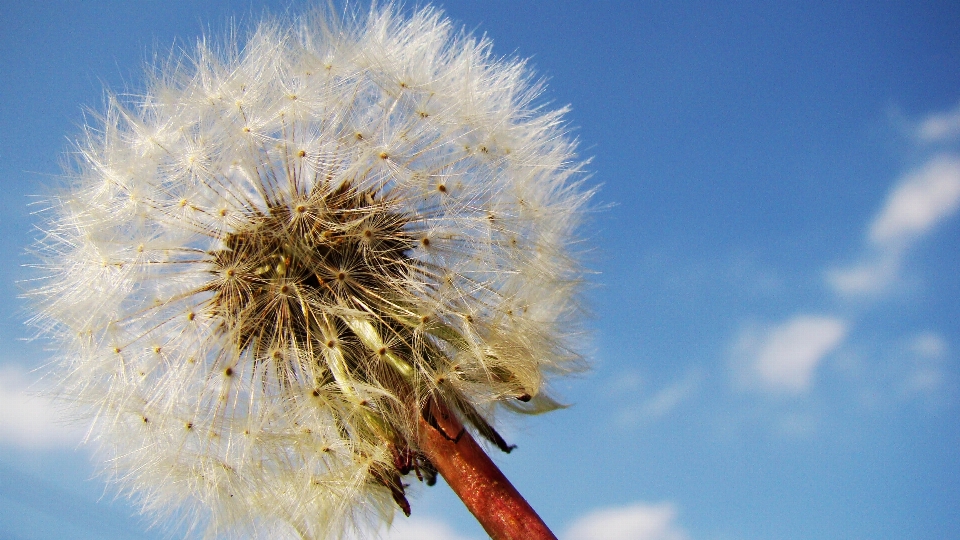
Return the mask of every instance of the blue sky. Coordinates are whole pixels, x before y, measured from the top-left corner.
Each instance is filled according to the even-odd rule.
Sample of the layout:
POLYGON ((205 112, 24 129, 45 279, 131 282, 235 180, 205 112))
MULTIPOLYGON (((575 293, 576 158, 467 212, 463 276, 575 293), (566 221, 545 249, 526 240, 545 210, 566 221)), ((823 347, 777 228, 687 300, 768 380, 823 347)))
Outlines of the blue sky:
MULTIPOLYGON (((544 417, 508 421, 506 432, 519 450, 495 459, 546 520, 565 540, 878 539, 960 538, 960 130, 960 5, 954 2, 844 3, 517 2, 499 1, 439 3, 454 21, 493 38, 497 54, 525 56, 550 83, 545 100, 574 107, 569 117, 600 191, 587 234, 591 245, 593 336, 588 344, 593 371, 555 386, 573 407, 544 417)), ((28 396, 33 370, 48 357, 41 343, 24 341, 26 308, 17 297, 33 223, 28 205, 60 172, 59 160, 84 120, 83 107, 101 108, 105 89, 139 88, 144 59, 180 40, 190 44, 208 28, 222 28, 230 17, 254 18, 266 8, 281 13, 290 2, 118 2, 11 3, 0 4, 0 176, 5 194, 0 200, 0 295, 0 538, 159 538, 170 525, 152 523, 96 480, 88 453, 42 399, 28 396)), ((480 539, 484 534, 445 486, 421 491, 414 501, 414 517, 394 538, 480 539)))

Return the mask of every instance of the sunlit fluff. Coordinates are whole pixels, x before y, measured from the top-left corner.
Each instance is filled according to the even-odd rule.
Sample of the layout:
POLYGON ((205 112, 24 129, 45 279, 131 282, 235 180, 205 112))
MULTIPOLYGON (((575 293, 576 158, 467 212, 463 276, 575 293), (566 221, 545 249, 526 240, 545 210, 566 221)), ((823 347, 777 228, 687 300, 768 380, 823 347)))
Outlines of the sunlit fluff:
POLYGON ((143 95, 110 99, 104 116, 82 137, 68 187, 50 200, 38 247, 43 277, 32 293, 40 310, 35 322, 58 344, 55 372, 64 395, 94 419, 89 436, 99 443, 108 474, 156 515, 173 514, 210 535, 324 538, 391 518, 397 506, 409 513, 403 481, 412 473, 431 482, 436 472, 418 448, 417 421, 429 399, 441 401, 479 434, 506 451, 510 449, 491 424, 497 406, 532 414, 557 407, 543 392, 546 375, 577 368, 579 268, 570 246, 589 193, 560 112, 533 105, 540 91, 522 62, 493 57, 489 42, 458 33, 434 10, 424 9, 406 17, 387 7, 341 24, 318 12, 295 23, 264 21, 241 44, 233 37, 219 49, 204 41, 194 52, 156 68, 143 95))

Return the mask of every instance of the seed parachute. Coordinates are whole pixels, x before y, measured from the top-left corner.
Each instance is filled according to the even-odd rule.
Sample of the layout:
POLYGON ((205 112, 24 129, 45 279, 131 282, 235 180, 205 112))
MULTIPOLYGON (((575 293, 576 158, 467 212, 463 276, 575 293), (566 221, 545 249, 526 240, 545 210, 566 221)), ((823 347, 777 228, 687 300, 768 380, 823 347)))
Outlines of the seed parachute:
POLYGON ((412 477, 433 483, 437 469, 423 451, 417 423, 442 407, 474 433, 507 452, 512 448, 494 428, 497 410, 542 413, 560 406, 544 392, 549 377, 582 367, 577 345, 582 317, 576 231, 591 194, 560 111, 535 104, 542 89, 521 61, 495 58, 489 42, 455 31, 450 22, 430 7, 405 16, 390 6, 340 20, 320 11, 291 20, 266 19, 239 42, 236 32, 218 46, 204 40, 192 51, 154 68, 144 93, 109 98, 105 113, 79 140, 66 186, 48 199, 36 251, 41 276, 30 294, 38 307, 37 325, 59 350, 50 368, 66 401, 90 421, 89 437, 100 448, 106 474, 157 516, 177 515, 188 528, 211 535, 324 538, 375 528, 398 509, 410 514, 407 492, 412 477))

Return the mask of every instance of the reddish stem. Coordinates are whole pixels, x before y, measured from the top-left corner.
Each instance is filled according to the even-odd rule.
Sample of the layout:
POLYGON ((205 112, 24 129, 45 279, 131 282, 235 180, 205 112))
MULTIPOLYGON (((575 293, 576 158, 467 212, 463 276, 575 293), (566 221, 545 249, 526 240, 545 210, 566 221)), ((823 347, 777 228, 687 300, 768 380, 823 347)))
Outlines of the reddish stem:
POLYGON ((434 402, 429 406, 436 423, 436 427, 422 417, 420 418, 421 450, 477 519, 493 540, 558 540, 533 509, 508 480, 456 418, 444 405, 434 402))

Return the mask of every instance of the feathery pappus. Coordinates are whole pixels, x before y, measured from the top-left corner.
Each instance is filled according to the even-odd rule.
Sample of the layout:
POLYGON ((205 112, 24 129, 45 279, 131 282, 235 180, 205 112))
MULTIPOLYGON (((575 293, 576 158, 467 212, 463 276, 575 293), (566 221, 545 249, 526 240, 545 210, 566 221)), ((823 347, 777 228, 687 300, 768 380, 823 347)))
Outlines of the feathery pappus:
POLYGON ((410 514, 405 479, 436 480, 436 469, 420 450, 417 423, 430 399, 441 402, 475 433, 505 451, 511 448, 493 426, 497 409, 536 414, 559 407, 544 391, 548 377, 581 367, 577 344, 582 316, 577 231, 591 194, 563 113, 535 103, 543 90, 522 61, 496 58, 488 41, 462 33, 437 11, 427 7, 405 15, 390 5, 337 20, 327 12, 261 21, 242 41, 235 34, 218 45, 203 39, 193 51, 156 65, 142 94, 110 98, 104 113, 79 139, 66 186, 49 199, 36 248, 41 276, 30 294, 38 308, 34 322, 58 349, 51 368, 64 398, 93 423, 88 436, 100 449, 106 474, 156 516, 174 515, 206 535, 326 538, 377 527, 398 509, 410 514))

